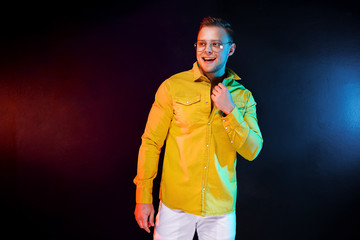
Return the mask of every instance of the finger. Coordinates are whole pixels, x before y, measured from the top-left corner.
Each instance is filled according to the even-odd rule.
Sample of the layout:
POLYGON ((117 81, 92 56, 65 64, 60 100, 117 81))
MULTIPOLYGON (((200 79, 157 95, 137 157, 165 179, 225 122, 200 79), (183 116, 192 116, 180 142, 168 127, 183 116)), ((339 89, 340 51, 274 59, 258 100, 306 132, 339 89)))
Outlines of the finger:
POLYGON ((216 95, 215 96, 221 93, 220 92, 219 90, 214 88, 212 92, 212 94, 216 95))
POLYGON ((211 98, 215 103, 215 97, 216 97, 213 93, 211 96, 211 98))
POLYGON ((224 85, 221 81, 218 85, 221 89, 226 90, 227 89, 225 85, 224 85))
POLYGON ((224 90, 227 91, 228 89, 222 82, 218 84, 219 87, 224 90))
POLYGON ((140 228, 143 228, 142 221, 141 220, 137 220, 138 224, 140 228))
POLYGON ((149 222, 150 226, 154 226, 154 211, 151 211, 149 219, 149 222))
POLYGON ((211 95, 211 98, 215 105, 216 105, 216 96, 215 95, 211 95))
POLYGON ((224 93, 225 92, 229 90, 228 89, 223 83, 219 83, 218 85, 221 89, 224 93))
POLYGON ((214 90, 218 91, 216 92, 221 92, 222 90, 217 84, 214 88, 214 90))
POLYGON ((147 219, 143 219, 142 223, 143 225, 143 229, 149 233, 150 233, 150 229, 149 228, 147 219))

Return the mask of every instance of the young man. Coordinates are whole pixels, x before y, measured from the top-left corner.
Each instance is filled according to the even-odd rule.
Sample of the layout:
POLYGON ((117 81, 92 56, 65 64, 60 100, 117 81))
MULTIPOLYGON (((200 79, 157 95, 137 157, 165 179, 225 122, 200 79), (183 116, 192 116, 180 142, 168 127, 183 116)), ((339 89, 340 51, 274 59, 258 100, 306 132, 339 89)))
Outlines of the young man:
POLYGON ((139 153, 138 164, 138 173, 133 182, 137 185, 136 196, 135 218, 140 227, 150 233, 150 227, 155 225, 154 239, 192 239, 196 230, 200 239, 235 239, 236 223, 235 211, 237 191, 236 178, 236 152, 249 161, 255 159, 262 147, 263 140, 257 122, 255 102, 250 92, 237 82, 240 78, 231 70, 226 67, 227 59, 234 54, 236 45, 233 40, 233 31, 230 24, 221 19, 209 17, 202 20, 195 45, 197 61, 191 70, 174 75, 162 83, 156 94, 154 103, 149 114, 139 153), (152 202, 152 183, 157 173, 160 151, 166 139, 166 143, 161 184, 159 212, 154 225, 154 208, 152 202))

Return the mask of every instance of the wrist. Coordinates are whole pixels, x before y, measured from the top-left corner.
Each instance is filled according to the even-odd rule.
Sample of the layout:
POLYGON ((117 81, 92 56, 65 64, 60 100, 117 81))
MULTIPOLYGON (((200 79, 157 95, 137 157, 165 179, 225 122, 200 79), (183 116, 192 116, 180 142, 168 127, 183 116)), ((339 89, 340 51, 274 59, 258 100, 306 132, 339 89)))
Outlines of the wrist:
POLYGON ((230 108, 224 109, 224 111, 223 112, 227 115, 231 113, 235 107, 235 105, 231 105, 231 106, 228 107, 230 108))

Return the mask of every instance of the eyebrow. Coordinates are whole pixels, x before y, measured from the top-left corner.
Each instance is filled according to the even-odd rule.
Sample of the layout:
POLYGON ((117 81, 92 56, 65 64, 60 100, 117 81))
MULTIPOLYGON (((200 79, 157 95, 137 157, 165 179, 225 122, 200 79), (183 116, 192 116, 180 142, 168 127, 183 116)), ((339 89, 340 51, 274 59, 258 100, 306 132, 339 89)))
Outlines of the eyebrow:
POLYGON ((223 42, 220 40, 209 40, 199 39, 196 41, 218 41, 223 42))

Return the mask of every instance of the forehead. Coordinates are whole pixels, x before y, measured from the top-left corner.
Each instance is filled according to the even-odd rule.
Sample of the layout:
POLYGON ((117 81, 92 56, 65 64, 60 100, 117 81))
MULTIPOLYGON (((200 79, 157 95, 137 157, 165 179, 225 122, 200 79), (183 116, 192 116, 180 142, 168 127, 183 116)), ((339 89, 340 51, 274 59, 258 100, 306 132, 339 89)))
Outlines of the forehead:
POLYGON ((213 40, 228 41, 229 37, 227 33, 224 28, 215 26, 206 26, 202 28, 201 29, 198 34, 198 40, 213 40))

